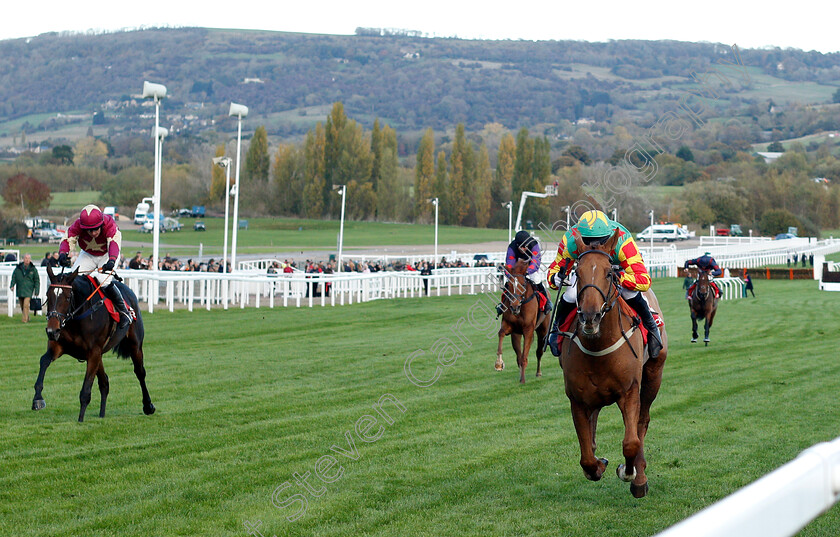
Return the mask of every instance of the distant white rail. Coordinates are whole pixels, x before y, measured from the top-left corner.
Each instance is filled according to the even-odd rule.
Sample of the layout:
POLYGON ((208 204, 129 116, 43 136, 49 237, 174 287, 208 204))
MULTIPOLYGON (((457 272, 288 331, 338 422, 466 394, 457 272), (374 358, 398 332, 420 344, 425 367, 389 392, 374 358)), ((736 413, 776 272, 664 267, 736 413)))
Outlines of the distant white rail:
POLYGON ((656 536, 663 537, 791 537, 840 500, 840 437, 832 441, 818 444, 802 452, 797 458, 751 484, 656 536))

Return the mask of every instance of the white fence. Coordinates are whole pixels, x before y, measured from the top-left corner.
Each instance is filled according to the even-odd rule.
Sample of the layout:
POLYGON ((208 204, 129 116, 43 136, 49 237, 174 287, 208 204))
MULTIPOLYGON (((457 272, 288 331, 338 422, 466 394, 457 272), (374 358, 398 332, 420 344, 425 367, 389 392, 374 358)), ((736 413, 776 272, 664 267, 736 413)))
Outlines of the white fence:
MULTIPOLYGON (((323 274, 271 274, 241 271, 232 274, 171 271, 123 270, 118 273, 152 313, 159 306, 172 311, 177 307, 185 307, 191 311, 196 307, 209 309, 214 306, 229 307, 322 306, 332 306, 392 298, 484 293, 498 289, 499 275, 494 267, 464 269, 437 269, 433 275, 425 276, 417 272, 395 272, 323 274)), ((13 267, 0 267, 0 293, 6 292, 8 315, 12 317, 16 300, 8 300, 15 294, 8 289, 13 267)), ((48 280, 45 268, 38 267, 41 282, 38 296, 45 297, 48 280)))
POLYGON ((840 500, 840 437, 830 442, 822 443, 805 450, 796 459, 689 518, 661 533, 656 537, 791 537, 840 500))

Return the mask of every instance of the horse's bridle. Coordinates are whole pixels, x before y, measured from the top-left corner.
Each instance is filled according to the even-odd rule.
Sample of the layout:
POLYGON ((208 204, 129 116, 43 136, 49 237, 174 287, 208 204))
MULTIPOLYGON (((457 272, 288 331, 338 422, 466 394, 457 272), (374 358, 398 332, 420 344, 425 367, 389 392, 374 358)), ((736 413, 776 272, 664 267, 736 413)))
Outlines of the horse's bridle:
MULTIPOLYGON (((67 321, 71 320, 77 312, 79 308, 69 313, 63 313, 59 312, 54 309, 47 312, 46 319, 48 320, 52 318, 58 318, 60 323, 59 328, 63 329, 67 321)), ((66 289, 68 294, 68 300, 72 306, 72 302, 73 292, 72 285, 50 283, 47 291, 49 294, 49 289, 56 288, 66 289)))
MULTIPOLYGON (((587 284, 577 291, 577 301, 579 305, 583 291, 590 287, 596 289, 603 298, 603 303, 597 315, 597 319, 601 319, 617 304, 618 296, 617 287, 614 274, 611 269, 609 274, 610 280, 610 288, 606 294, 601 288, 594 284, 587 284)), ((578 257, 579 259, 588 254, 597 253, 604 255, 611 259, 610 254, 601 250, 588 250, 581 253, 578 257)), ((578 280, 580 280, 579 265, 576 271, 578 280)))
MULTIPOLYGON (((525 280, 525 284, 523 287, 523 293, 519 294, 515 292, 512 293, 505 288, 505 292, 510 296, 516 298, 519 302, 518 306, 514 307, 511 307, 511 312, 515 315, 519 315, 522 306, 535 298, 537 294, 536 289, 531 295, 526 298, 524 296, 527 291, 528 278, 523 275, 523 279, 525 280)), ((516 274, 509 273, 508 276, 509 281, 513 281, 514 285, 514 290, 519 287, 519 283, 513 278, 516 274)))

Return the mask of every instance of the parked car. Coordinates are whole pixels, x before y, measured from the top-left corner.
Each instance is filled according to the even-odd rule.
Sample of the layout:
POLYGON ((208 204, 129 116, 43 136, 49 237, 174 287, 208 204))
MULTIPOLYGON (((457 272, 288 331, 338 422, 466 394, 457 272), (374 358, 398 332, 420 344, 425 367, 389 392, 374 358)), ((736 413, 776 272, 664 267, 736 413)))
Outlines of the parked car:
POLYGON ((201 206, 197 205, 192 207, 191 213, 190 217, 191 216, 194 218, 203 218, 205 215, 205 206, 201 206))
MULTIPOLYGON (((160 216, 160 231, 162 232, 181 231, 182 225, 175 218, 160 216)), ((154 228, 154 215, 150 213, 147 216, 141 230, 143 232, 152 232, 154 228)))
POLYGON ((39 242, 43 242, 56 243, 60 242, 63 238, 63 234, 55 229, 47 228, 37 228, 32 231, 32 240, 39 242))
POLYGON ((201 221, 196 221, 193 227, 194 231, 206 231, 206 229, 205 224, 201 221))
POLYGON ((775 240, 781 240, 797 238, 795 234, 789 233, 780 233, 775 236, 775 240))

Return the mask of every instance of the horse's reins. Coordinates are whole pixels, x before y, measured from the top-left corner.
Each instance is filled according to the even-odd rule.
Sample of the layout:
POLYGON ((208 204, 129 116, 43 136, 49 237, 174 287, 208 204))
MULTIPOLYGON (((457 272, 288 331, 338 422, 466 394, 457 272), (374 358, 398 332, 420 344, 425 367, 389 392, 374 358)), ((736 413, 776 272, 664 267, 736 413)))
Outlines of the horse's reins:
MULTIPOLYGON (((583 353, 591 356, 600 357, 611 353, 619 349, 625 342, 629 344, 629 339, 633 334, 638 326, 635 322, 626 333, 621 324, 622 312, 619 310, 619 326, 623 339, 619 339, 610 346, 599 351, 593 351, 584 347, 578 336, 577 328, 574 333, 564 332, 560 333, 568 338, 576 344, 583 353)), ((605 294, 596 284, 585 284, 577 293, 577 300, 579 304, 580 298, 584 290, 591 287, 597 290, 604 300, 598 314, 601 319, 617 304, 619 295, 614 273, 610 271, 610 290, 605 294), (612 301, 609 300, 612 295, 612 301)), ((602 254, 611 259, 609 254, 601 250, 588 250, 579 254, 578 259, 582 258, 584 255, 595 252, 602 254)), ((631 350, 636 358, 639 358, 633 346, 629 345, 631 350)), ((578 313, 581 312, 578 305, 578 313)))
MULTIPOLYGON (((524 293, 522 295, 515 293, 510 293, 507 289, 505 290, 508 295, 514 297, 519 300, 519 308, 520 308, 532 300, 537 296, 537 292, 534 287, 534 292, 526 298, 524 298, 524 293)), ((517 275, 512 273, 508 273, 510 281, 513 281, 515 290, 520 284, 512 277, 517 275)), ((527 278, 524 278, 526 282, 524 289, 527 293, 527 278)))
MULTIPOLYGON (((92 293, 84 300, 74 310, 69 313, 65 314, 54 310, 47 313, 46 319, 49 319, 54 317, 59 319, 61 329, 63 329, 67 321, 74 319, 80 319, 85 317, 86 315, 76 317, 77 315, 84 307, 100 290, 103 284, 97 280, 98 285, 94 289, 92 293)), ((72 285, 62 284, 55 284, 51 283, 47 288, 61 288, 68 289, 71 303, 72 303, 72 285)), ((114 276, 114 271, 108 273, 108 275, 105 279, 105 281, 114 276)), ((86 276, 95 271, 96 270, 92 270, 83 274, 86 276)))

